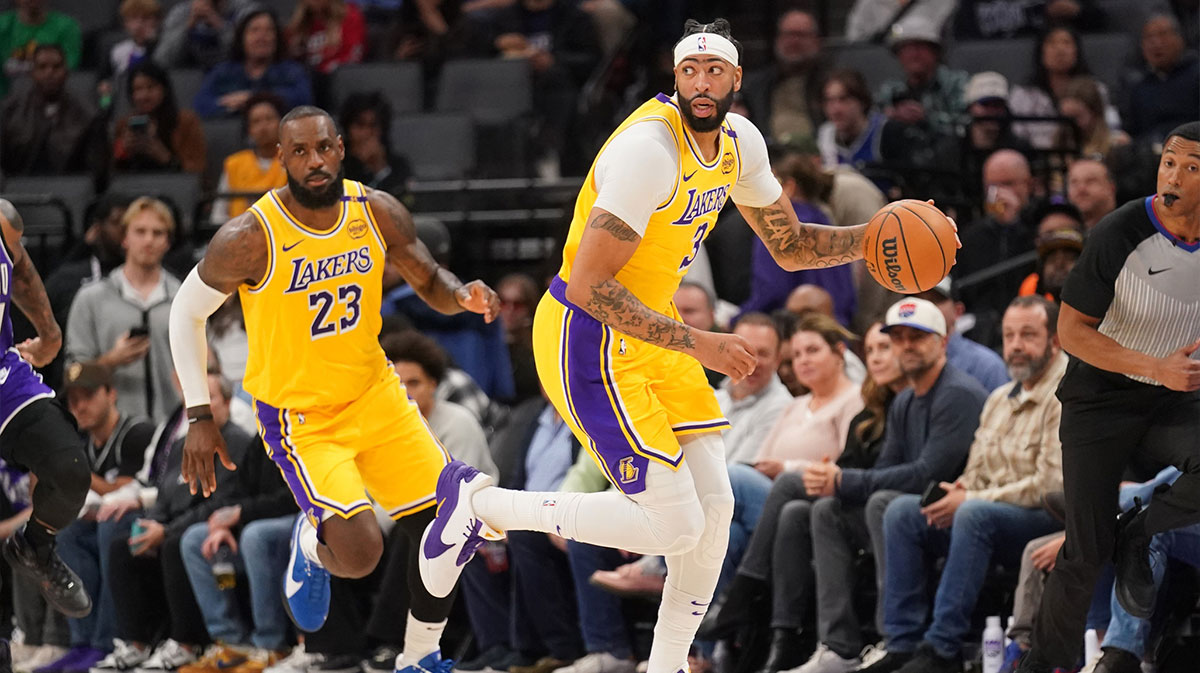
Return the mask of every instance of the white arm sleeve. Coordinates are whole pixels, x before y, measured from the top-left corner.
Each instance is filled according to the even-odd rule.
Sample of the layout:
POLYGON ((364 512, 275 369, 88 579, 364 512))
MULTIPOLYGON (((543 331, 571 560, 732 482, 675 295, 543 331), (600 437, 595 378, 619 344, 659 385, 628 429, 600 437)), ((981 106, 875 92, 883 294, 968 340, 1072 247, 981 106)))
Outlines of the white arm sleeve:
POLYGON ((208 348, 205 329, 206 321, 224 302, 228 295, 209 286, 200 278, 197 266, 189 274, 181 285, 172 303, 169 320, 169 335, 172 358, 184 397, 185 409, 210 403, 207 369, 208 348))
POLYGON ((619 218, 639 234, 644 237, 651 213, 670 197, 678 177, 678 156, 675 142, 668 127, 662 122, 647 120, 630 126, 615 137, 599 156, 594 173, 597 195, 594 207, 604 209, 619 218))
POLYGON ((782 193, 781 185, 772 173, 766 143, 762 134, 753 123, 744 117, 735 113, 729 113, 727 117, 736 134, 741 158, 741 173, 738 181, 731 189, 730 196, 736 204, 754 208, 762 207, 776 202, 782 193))

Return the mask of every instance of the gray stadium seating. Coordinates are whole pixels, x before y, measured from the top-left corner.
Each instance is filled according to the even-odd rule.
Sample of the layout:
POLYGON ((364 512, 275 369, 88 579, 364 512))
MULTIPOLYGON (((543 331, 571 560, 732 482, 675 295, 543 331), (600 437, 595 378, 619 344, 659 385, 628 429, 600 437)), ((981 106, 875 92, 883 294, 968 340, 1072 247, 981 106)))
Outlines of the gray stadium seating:
POLYGON ((216 188, 225 158, 231 154, 247 147, 246 141, 243 134, 241 118, 225 119, 206 120, 202 122, 205 136, 206 150, 206 169, 204 175, 204 184, 206 188, 216 188))
POLYGON ((392 149, 407 158, 417 179, 435 180, 442 179, 456 179, 468 177, 474 168, 475 146, 475 134, 471 117, 462 113, 427 114, 395 116, 392 120, 390 135, 392 149))
POLYGON ((841 45, 830 45, 827 49, 831 62, 836 68, 851 68, 863 74, 871 91, 875 92, 885 80, 903 78, 903 72, 894 56, 887 47, 881 45, 859 44, 845 44, 841 45))
POLYGON ((201 69, 171 69, 170 74, 172 86, 177 102, 181 108, 192 109, 195 95, 199 91, 205 74, 201 69))
POLYGON ((1132 35, 1125 33, 1086 34, 1082 38, 1082 49, 1091 72, 1113 92, 1120 86, 1123 71, 1135 61, 1137 43, 1132 35))
POLYGON ((445 63, 439 78, 435 109, 440 112, 468 112, 476 121, 486 125, 501 125, 518 119, 532 110, 532 78, 528 63, 523 60, 489 59, 464 59, 445 63))
POLYGON ((122 192, 134 196, 152 196, 172 202, 178 210, 180 221, 177 227, 179 234, 191 233, 196 208, 201 196, 201 186, 198 176, 186 173, 127 173, 115 175, 108 186, 109 191, 122 192))
MULTIPOLYGON (((60 176, 9 177, 4 180, 3 194, 50 194, 62 200, 70 214, 72 231, 78 236, 83 234, 85 210, 94 197, 93 180, 90 175, 64 175, 60 176)), ((65 226, 61 212, 53 206, 38 207, 36 214, 22 209, 23 218, 28 225, 65 226)))
POLYGON ((337 116, 342 104, 351 93, 379 90, 384 94, 394 115, 421 112, 424 108, 424 86, 420 64, 412 62, 387 62, 344 65, 335 70, 331 78, 331 90, 335 106, 330 112, 337 116))
POLYGON ((954 43, 946 52, 946 61, 949 66, 973 74, 985 71, 1000 72, 1008 81, 1011 86, 1027 84, 1033 75, 1035 41, 1031 38, 1011 38, 1013 39, 966 41, 954 43))
POLYGON ((50 8, 64 13, 75 19, 80 25, 81 33, 86 37, 90 33, 103 30, 117 25, 119 21, 118 12, 120 0, 52 0, 48 3, 50 8))

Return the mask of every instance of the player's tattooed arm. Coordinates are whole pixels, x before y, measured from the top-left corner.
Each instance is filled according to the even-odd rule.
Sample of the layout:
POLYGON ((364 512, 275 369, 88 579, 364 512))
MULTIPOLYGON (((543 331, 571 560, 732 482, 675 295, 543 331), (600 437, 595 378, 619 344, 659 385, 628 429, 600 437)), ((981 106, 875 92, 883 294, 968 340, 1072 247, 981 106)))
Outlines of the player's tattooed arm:
POLYGON ((823 268, 847 263, 862 258, 862 240, 866 225, 859 225, 842 227, 802 223, 798 219, 788 197, 782 194, 776 202, 760 208, 738 206, 740 212, 765 245, 777 264, 789 271, 810 268, 823 268))
POLYGON ((267 237, 260 222, 252 212, 247 212, 226 222, 213 237, 203 258, 198 265, 198 273, 207 286, 229 295, 244 284, 254 286, 267 275, 270 256, 267 237))
POLYGON ((495 292, 481 281, 475 280, 464 284, 454 273, 439 264, 418 237, 412 217, 406 207, 390 194, 379 190, 368 190, 369 205, 382 234, 387 250, 387 262, 396 268, 421 299, 443 314, 452 314, 467 310, 484 315, 488 323, 499 315, 499 299, 495 292))
POLYGON ((696 338, 692 328, 648 307, 615 278, 615 274, 626 264, 636 250, 641 238, 633 229, 618 217, 603 210, 595 209, 584 233, 576 256, 568 289, 568 298, 593 317, 625 334, 664 348, 685 352, 696 350, 696 338))
POLYGON ((62 332, 55 318, 42 281, 21 241, 24 229, 23 219, 12 203, 4 199, 0 199, 0 220, 3 224, 3 232, 4 240, 12 257, 13 267, 11 282, 11 295, 13 302, 26 316, 36 329, 38 336, 45 344, 54 346, 55 351, 61 346, 62 332))

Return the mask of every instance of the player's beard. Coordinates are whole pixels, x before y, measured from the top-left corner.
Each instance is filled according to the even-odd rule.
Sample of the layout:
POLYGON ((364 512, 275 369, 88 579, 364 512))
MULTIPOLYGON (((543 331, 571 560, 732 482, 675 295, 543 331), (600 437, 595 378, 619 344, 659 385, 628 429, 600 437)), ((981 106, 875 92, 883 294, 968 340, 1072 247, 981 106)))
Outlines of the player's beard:
POLYGON ((344 194, 344 165, 340 165, 336 176, 320 189, 310 189, 287 172, 287 181, 290 192, 301 206, 310 210, 319 210, 331 207, 337 204, 344 194))
POLYGON ((715 131, 720 127, 732 105, 734 94, 732 90, 727 96, 719 99, 707 94, 698 94, 689 99, 685 99, 681 102, 680 109, 688 125, 693 131, 701 133, 715 131), (715 114, 705 118, 699 118, 695 117, 690 104, 700 98, 704 98, 715 103, 715 114))

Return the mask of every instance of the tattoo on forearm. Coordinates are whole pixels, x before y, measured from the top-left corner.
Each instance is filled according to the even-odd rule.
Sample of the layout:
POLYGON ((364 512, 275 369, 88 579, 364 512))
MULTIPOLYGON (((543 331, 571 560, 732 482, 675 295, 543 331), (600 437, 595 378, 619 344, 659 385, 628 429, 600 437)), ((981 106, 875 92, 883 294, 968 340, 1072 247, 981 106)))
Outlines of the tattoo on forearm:
POLYGON ((773 256, 779 259, 792 259, 801 267, 818 268, 840 265, 860 258, 861 234, 859 229, 801 223, 798 231, 791 226, 788 215, 778 203, 752 209, 752 224, 773 256))
POLYGON ((608 232, 615 238, 620 241, 633 241, 637 239, 638 235, 632 228, 619 218, 609 213, 600 213, 597 217, 593 218, 589 225, 592 228, 608 232))
POLYGON ((614 278, 592 285, 584 310, 598 320, 624 333, 655 345, 672 350, 683 351, 694 350, 696 343, 691 328, 649 308, 614 278))

